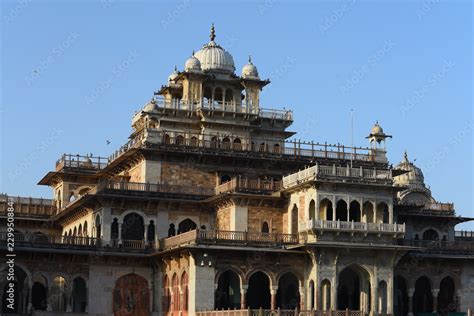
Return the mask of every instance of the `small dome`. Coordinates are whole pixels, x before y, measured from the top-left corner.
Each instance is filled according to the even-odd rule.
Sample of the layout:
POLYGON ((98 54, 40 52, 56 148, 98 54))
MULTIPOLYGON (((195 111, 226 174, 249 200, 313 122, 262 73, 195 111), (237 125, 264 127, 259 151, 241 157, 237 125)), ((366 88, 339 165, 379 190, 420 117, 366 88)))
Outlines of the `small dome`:
POLYGON ((252 63, 251 58, 249 55, 249 61, 242 69, 242 78, 247 79, 259 79, 258 71, 256 66, 252 63))
POLYGON ((215 36, 215 30, 213 24, 211 28, 210 42, 202 47, 197 53, 196 51, 195 57, 200 61, 201 65, 201 69, 204 71, 212 71, 226 73, 235 73, 235 68, 234 61, 232 55, 226 51, 220 46, 214 42, 215 36))
POLYGON ((378 124, 378 121, 377 121, 371 130, 371 134, 373 135, 377 135, 384 134, 383 131, 382 127, 378 124))
POLYGON ((153 97, 148 103, 144 106, 143 111, 148 112, 152 112, 156 110, 157 108, 156 102, 153 97))
POLYGON ((408 156, 406 151, 405 151, 403 160, 394 168, 398 170, 408 171, 409 172, 393 178, 396 185, 420 185, 424 186, 424 176, 422 170, 418 167, 408 160, 408 156))
POLYGON ((199 60, 194 55, 194 51, 193 54, 189 59, 188 58, 185 64, 185 71, 188 72, 200 72, 201 70, 201 64, 199 60))
POLYGON ((170 75, 168 78, 168 82, 174 81, 178 76, 179 74, 176 67, 175 67, 174 71, 170 75))

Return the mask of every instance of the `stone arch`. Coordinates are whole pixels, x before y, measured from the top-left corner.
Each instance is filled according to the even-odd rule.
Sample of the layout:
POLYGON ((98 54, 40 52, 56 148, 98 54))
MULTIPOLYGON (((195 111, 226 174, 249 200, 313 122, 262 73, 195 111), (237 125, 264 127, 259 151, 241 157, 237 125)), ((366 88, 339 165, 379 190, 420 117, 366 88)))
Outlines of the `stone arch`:
POLYGON ((171 282, 171 294, 172 292, 171 298, 172 296, 171 305, 171 311, 179 311, 179 278, 177 273, 176 272, 172 275, 171 282))
POLYGON ((347 308, 351 310, 361 310, 368 314, 370 308, 368 303, 371 291, 371 278, 372 276, 369 269, 362 265, 356 264, 350 264, 343 268, 342 268, 338 274, 338 280, 337 295, 336 299, 337 303, 337 309, 342 310, 347 308))
POLYGON ((361 222, 361 206, 359 202, 355 200, 354 200, 350 202, 349 207, 349 221, 360 222, 361 222))
POLYGON ((101 225, 102 223, 100 214, 96 214, 95 219, 95 237, 97 238, 101 238, 101 225))
POLYGON ((456 292, 457 289, 455 281, 452 277, 448 275, 441 279, 439 288, 440 290, 437 297, 437 310, 439 314, 443 315, 447 315, 450 313, 457 311, 456 292))
POLYGON ((299 306, 300 300, 299 285, 300 281, 294 273, 290 272, 287 272, 280 275, 278 279, 278 288, 276 298, 276 306, 281 309, 290 309, 292 310, 299 306))
POLYGON ((113 295, 113 306, 114 316, 127 316, 131 315, 140 316, 149 316, 150 296, 148 282, 145 278, 134 273, 130 273, 120 277, 116 280, 113 295), (134 302, 134 305, 129 304, 130 300, 134 302))
POLYGON ((314 280, 311 279, 309 282, 309 291, 310 309, 312 310, 316 309, 315 302, 315 295, 316 291, 315 288, 315 284, 314 280))
POLYGON ((268 233, 270 232, 270 228, 268 222, 266 221, 265 220, 262 224, 261 228, 261 232, 264 233, 268 233))
POLYGON ((241 150, 242 148, 242 142, 240 138, 234 138, 233 143, 233 149, 236 150, 241 150))
POLYGON ((49 295, 52 311, 59 312, 65 312, 67 308, 67 296, 69 283, 66 277, 62 275, 58 274, 53 277, 51 289, 49 295))
POLYGON ((321 281, 320 292, 320 298, 321 306, 322 310, 330 310, 331 308, 331 299, 332 301, 331 294, 332 293, 331 286, 331 281, 327 278, 326 278, 321 281))
POLYGON ((71 292, 72 300, 72 308, 73 312, 86 312, 87 308, 87 284, 85 280, 85 279, 80 276, 76 276, 78 277, 73 278, 72 285, 72 294, 71 292))
POLYGON ((185 145, 185 139, 183 135, 177 135, 175 139, 175 144, 178 145, 185 145))
POLYGON ((389 217, 390 217, 388 204, 385 202, 380 202, 378 203, 377 203, 376 222, 379 223, 389 223, 389 217))
POLYGON ((82 236, 85 237, 89 237, 88 230, 88 224, 87 220, 85 221, 84 222, 82 236))
POLYGON ((314 200, 315 199, 312 199, 309 204, 308 215, 309 213, 309 219, 316 219, 316 204, 314 200))
POLYGON ((369 223, 373 223, 375 222, 374 209, 374 205, 371 201, 367 201, 363 203, 362 220, 364 222, 369 223))
POLYGON ((232 268, 228 268, 216 274, 216 285, 217 283, 215 294, 215 309, 229 309, 240 308, 241 298, 242 278, 237 269, 232 268))
POLYGON ((120 235, 121 240, 144 240, 144 227, 145 219, 137 212, 131 212, 124 216, 123 215, 123 219, 121 233, 121 237, 120 235))
POLYGON ((395 316, 407 316, 409 310, 408 301, 409 303, 408 292, 408 282, 405 276, 399 274, 394 277, 394 288, 393 292, 394 298, 393 297, 394 313, 395 316))
POLYGON ((7 314, 26 314, 27 310, 26 309, 28 300, 29 290, 30 286, 32 282, 31 273, 27 270, 25 266, 15 263, 14 272, 14 280, 7 280, 6 275, 8 268, 7 264, 3 264, 0 274, 0 280, 1 300, 2 298, 1 307, 2 307, 1 312, 7 314), (8 291, 12 282, 14 285, 14 296, 15 302, 13 310, 6 306, 10 303, 7 301, 8 297, 8 291))
POLYGON ((80 223, 78 227, 77 235, 78 237, 82 237, 83 229, 82 223, 80 223))
POLYGON ((424 275, 415 280, 415 291, 413 295, 413 313, 415 314, 427 312, 431 313, 433 310, 433 305, 432 284, 432 280, 425 275, 424 275))
POLYGON ((189 289, 188 286, 188 275, 186 271, 182 271, 180 281, 181 298, 180 311, 187 313, 188 309, 189 289))
POLYGON ((433 241, 440 240, 441 233, 436 229, 431 227, 430 228, 426 228, 422 233, 422 239, 425 240, 433 241))
POLYGON ((194 230, 197 228, 197 224, 192 220, 189 218, 187 218, 183 220, 178 224, 178 234, 184 233, 189 231, 194 230))
POLYGON ((323 220, 334 220, 333 217, 333 207, 332 203, 329 199, 325 198, 320 201, 319 212, 319 218, 323 220))
POLYGON ((341 221, 348 221, 347 212, 347 202, 343 199, 341 199, 337 201, 336 206, 336 219, 334 220, 341 221))
POLYGON ((378 289, 378 309, 379 314, 383 314, 383 315, 387 313, 387 299, 388 289, 387 282, 384 280, 380 280, 382 281, 379 281, 377 289, 378 289))
POLYGON ((249 276, 247 284, 248 284, 248 289, 246 295, 246 299, 248 307, 252 309, 262 308, 265 309, 270 309, 271 305, 271 300, 270 287, 272 283, 271 278, 268 274, 260 270, 257 270, 252 272, 249 276))
POLYGON ((47 278, 40 274, 36 276, 35 275, 33 282, 32 291, 32 301, 31 299, 33 309, 36 310, 40 310, 45 311, 47 308, 48 303, 47 298, 47 290, 49 287, 47 278))
POLYGON ((225 101, 228 102, 232 102, 234 101, 234 97, 233 95, 234 93, 232 89, 231 88, 227 88, 225 91, 225 101))
POLYGON ((171 297, 170 280, 168 275, 164 273, 163 277, 162 290, 162 308, 163 312, 165 315, 171 311, 171 297))

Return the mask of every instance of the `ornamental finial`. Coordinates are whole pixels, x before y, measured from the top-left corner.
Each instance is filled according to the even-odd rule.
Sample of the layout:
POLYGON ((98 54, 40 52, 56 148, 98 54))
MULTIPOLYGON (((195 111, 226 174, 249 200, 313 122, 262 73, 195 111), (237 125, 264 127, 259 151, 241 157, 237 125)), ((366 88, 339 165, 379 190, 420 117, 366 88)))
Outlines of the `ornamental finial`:
POLYGON ((250 53, 248 56, 248 60, 249 64, 252 64, 252 59, 250 53))
POLYGON ((211 41, 214 41, 215 37, 215 29, 214 24, 213 22, 211 26, 211 30, 210 37, 211 41))

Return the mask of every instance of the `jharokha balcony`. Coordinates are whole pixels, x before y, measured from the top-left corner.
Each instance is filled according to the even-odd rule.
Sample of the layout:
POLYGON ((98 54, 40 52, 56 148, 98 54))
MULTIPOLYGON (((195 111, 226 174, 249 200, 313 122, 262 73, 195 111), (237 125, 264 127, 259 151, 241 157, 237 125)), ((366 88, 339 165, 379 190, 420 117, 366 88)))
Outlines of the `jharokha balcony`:
POLYGON ((369 223, 365 222, 343 221, 335 221, 316 219, 310 219, 300 225, 300 230, 312 230, 322 232, 324 231, 329 232, 331 231, 336 232, 363 233, 389 234, 402 235, 405 233, 405 224, 391 223, 369 223))

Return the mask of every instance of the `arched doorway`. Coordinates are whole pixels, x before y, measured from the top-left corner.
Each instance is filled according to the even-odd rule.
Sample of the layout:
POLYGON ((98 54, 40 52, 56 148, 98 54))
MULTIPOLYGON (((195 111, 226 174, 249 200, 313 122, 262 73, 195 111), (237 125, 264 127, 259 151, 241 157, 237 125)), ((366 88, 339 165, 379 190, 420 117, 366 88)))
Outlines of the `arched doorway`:
POLYGON ((394 306, 394 315, 397 316, 406 316, 408 313, 408 299, 407 284, 406 280, 402 277, 397 275, 394 279, 394 300, 393 298, 394 306))
POLYGON ((144 222, 142 217, 136 213, 130 213, 124 217, 122 228, 122 232, 121 240, 143 240, 144 236, 144 222))
POLYGON ((362 221, 368 223, 373 223, 374 221, 374 215, 373 204, 370 202, 368 201, 363 204, 363 210, 362 221))
POLYGON ((336 209, 336 220, 341 221, 346 221, 348 220, 347 213, 347 204, 344 200, 340 200, 337 202, 336 209))
POLYGON ((319 210, 319 218, 323 220, 327 220, 332 221, 333 219, 333 210, 332 203, 331 201, 327 199, 323 199, 322 201, 321 199, 319 210))
POLYGON ((237 274, 231 270, 227 270, 220 275, 218 281, 218 286, 215 293, 215 307, 217 310, 224 309, 240 309, 241 300, 240 285, 240 280, 237 274))
POLYGON ((99 215, 97 215, 95 219, 95 237, 97 238, 101 238, 101 219, 99 215))
POLYGON ((264 273, 259 271, 254 273, 250 278, 248 282, 248 288, 246 297, 247 301, 248 308, 255 309, 261 308, 266 309, 270 309, 271 305, 270 284, 270 280, 268 276, 264 273))
POLYGON ((423 233, 423 240, 427 240, 432 241, 439 240, 439 234, 433 229, 429 229, 424 232, 423 233))
POLYGON ((431 313, 433 310, 433 297, 431 289, 431 282, 426 276, 422 276, 416 281, 415 286, 415 291, 413 295, 413 311, 415 315, 428 312, 431 313))
POLYGON ((356 265, 352 265, 341 271, 338 278, 337 297, 337 309, 342 310, 348 309, 351 310, 361 310, 368 314, 370 307, 370 275, 366 270, 356 265))
POLYGON ((294 205, 291 211, 291 217, 290 215, 291 221, 291 229, 290 233, 293 234, 297 234, 298 232, 298 207, 295 205, 294 205))
POLYGON ((310 307, 312 310, 316 308, 315 303, 315 285, 313 280, 311 280, 309 284, 310 294, 310 307))
POLYGON ((448 315, 448 313, 457 311, 457 306, 455 298, 455 291, 456 289, 454 281, 451 277, 447 276, 441 280, 440 285, 440 291, 438 295, 438 299, 437 303, 438 309, 438 313, 442 315, 448 315))
POLYGON ((136 274, 132 273, 121 277, 116 281, 113 296, 113 304, 114 316, 149 316, 150 296, 148 285, 148 281, 144 278, 136 274))
POLYGON ((2 313, 9 314, 26 314, 26 310, 28 299, 28 278, 26 273, 22 269, 15 265, 14 272, 14 280, 3 283, 6 279, 7 268, 0 274, 1 276, 5 275, 5 278, 2 278, 0 285, 3 284, 2 295, 2 313), (12 298, 14 301, 13 305, 13 309, 7 307, 12 303, 7 299, 12 298), (13 284, 13 287, 9 286, 13 284))
POLYGON ((178 226, 178 234, 179 234, 193 230, 195 230, 197 227, 196 223, 190 219, 186 219, 182 221, 181 221, 178 226))
POLYGON ((170 312, 171 302, 171 294, 169 278, 166 274, 163 279, 162 296, 162 306, 163 314, 166 315, 170 312))
POLYGON ((276 298, 277 306, 281 309, 294 309, 299 306, 300 299, 299 290, 299 283, 297 277, 292 273, 286 273, 280 277, 278 284, 278 289, 276 298))
POLYGON ((380 223, 389 223, 389 209, 387 204, 383 202, 382 202, 377 205, 377 215, 376 213, 377 221, 375 222, 380 223))
POLYGON ((268 222, 264 221, 262 224, 261 231, 263 233, 268 233, 270 232, 270 228, 269 227, 268 222))
POLYGON ((87 291, 86 282, 80 277, 78 277, 73 280, 72 298, 73 306, 73 312, 84 312, 86 311, 87 303, 87 291))
POLYGON ((188 311, 188 299, 189 295, 188 288, 188 276, 186 272, 184 271, 181 276, 181 280, 180 285, 182 295, 181 300, 181 307, 180 309, 182 313, 181 316, 186 316, 188 311))
POLYGON ((387 283, 383 280, 379 282, 378 287, 378 304, 379 314, 385 315, 387 312, 387 283))
POLYGON ((350 203, 349 214, 349 221, 360 222, 361 220, 361 212, 360 205, 357 201, 353 201, 350 203))

